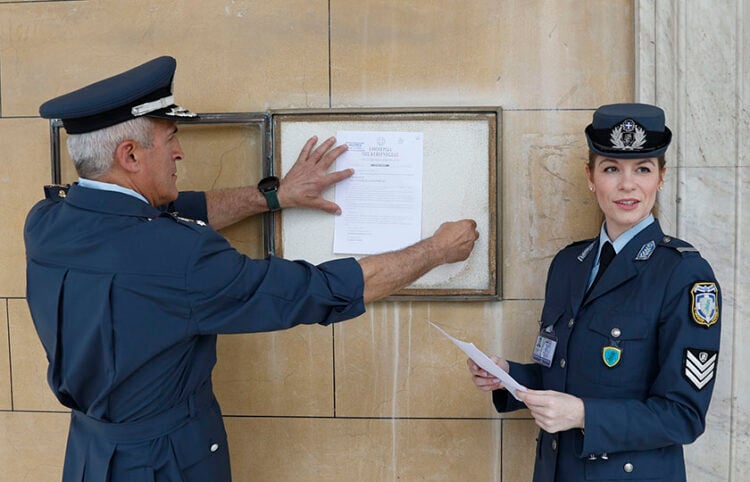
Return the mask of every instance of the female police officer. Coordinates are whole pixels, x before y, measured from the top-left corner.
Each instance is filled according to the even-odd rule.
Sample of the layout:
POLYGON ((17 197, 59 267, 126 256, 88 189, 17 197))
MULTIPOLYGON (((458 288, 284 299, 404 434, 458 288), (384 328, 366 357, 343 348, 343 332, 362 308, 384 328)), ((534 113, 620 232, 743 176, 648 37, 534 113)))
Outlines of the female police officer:
POLYGON ((660 108, 643 104, 616 104, 599 107, 585 131, 590 151, 585 170, 590 190, 594 193, 605 219, 598 237, 569 245, 556 255, 549 269, 540 329, 532 356, 534 363, 520 364, 495 357, 495 362, 529 390, 517 392, 520 402, 509 395, 498 380, 468 360, 475 385, 483 391, 492 391, 494 405, 500 413, 527 407, 540 429, 533 481, 630 480, 685 481, 685 472, 682 445, 694 441, 703 431, 715 377, 720 339, 720 290, 709 264, 688 243, 664 234, 651 213, 665 173, 664 154, 672 138, 660 108))

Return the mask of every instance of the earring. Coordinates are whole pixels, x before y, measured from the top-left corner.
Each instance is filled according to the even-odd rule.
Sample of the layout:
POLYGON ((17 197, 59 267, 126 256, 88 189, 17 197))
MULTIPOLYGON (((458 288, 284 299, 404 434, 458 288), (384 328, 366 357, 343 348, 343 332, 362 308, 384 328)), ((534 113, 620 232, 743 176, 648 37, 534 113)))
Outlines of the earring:
POLYGON ((663 184, 661 184, 660 186, 659 184, 658 191, 661 192, 663 188, 663 184))
POLYGON ((594 186, 589 186, 589 190, 592 192, 596 191, 595 190, 594 186))

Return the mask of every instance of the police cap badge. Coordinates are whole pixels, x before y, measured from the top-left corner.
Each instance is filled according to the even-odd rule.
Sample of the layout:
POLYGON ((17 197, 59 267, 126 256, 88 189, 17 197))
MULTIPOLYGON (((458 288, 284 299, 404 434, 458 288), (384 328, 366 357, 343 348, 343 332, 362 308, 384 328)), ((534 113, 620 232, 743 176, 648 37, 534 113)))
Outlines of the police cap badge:
POLYGON ((658 157, 664 154, 671 141, 672 133, 665 125, 665 115, 662 109, 653 105, 633 103, 603 105, 594 112, 592 124, 586 127, 585 132, 590 150, 597 154, 613 158, 635 158, 658 157))
POLYGON ((41 105, 39 111, 43 118, 60 118, 68 134, 79 134, 93 131, 108 127, 142 116, 184 121, 198 118, 197 115, 175 104, 172 89, 173 80, 176 67, 176 60, 168 56, 162 56, 122 73, 94 83, 77 90, 50 100, 41 105))

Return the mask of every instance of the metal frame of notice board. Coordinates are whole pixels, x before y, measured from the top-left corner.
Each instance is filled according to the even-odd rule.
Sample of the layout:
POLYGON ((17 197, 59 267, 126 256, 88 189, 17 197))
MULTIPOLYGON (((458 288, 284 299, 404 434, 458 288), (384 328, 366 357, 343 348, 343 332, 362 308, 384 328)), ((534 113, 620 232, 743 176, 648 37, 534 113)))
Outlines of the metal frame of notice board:
MULTIPOLYGON (((423 189, 423 236, 431 235, 438 223, 468 217, 477 219, 480 236, 474 252, 466 262, 440 267, 406 288, 387 298, 394 301, 411 300, 481 301, 501 299, 501 211, 500 207, 502 110, 498 107, 422 108, 278 110, 261 113, 199 113, 200 120, 189 125, 250 125, 258 128, 261 136, 262 171, 264 176, 275 175, 281 177, 296 159, 305 139, 315 134, 322 140, 335 133, 332 129, 355 130, 424 130, 424 159, 425 185, 423 189)), ((314 263, 345 256, 333 254, 328 235, 332 236, 333 215, 311 210, 282 210, 263 215, 264 253, 295 259, 305 259, 314 263), (326 237, 323 242, 310 242, 309 236, 312 231, 326 237)), ((61 183, 60 131, 62 122, 53 118, 50 122, 50 138, 52 183, 61 183)), ((333 200, 334 187, 326 196, 333 200)))

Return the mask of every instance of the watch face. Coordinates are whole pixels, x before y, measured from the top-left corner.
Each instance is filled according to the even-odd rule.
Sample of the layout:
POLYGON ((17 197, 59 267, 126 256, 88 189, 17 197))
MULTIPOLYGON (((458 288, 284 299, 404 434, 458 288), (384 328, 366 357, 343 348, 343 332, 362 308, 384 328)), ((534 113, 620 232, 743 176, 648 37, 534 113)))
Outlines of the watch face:
POLYGON ((261 180, 258 185, 258 189, 265 192, 277 189, 279 185, 279 179, 274 176, 270 176, 272 177, 267 177, 261 180))

